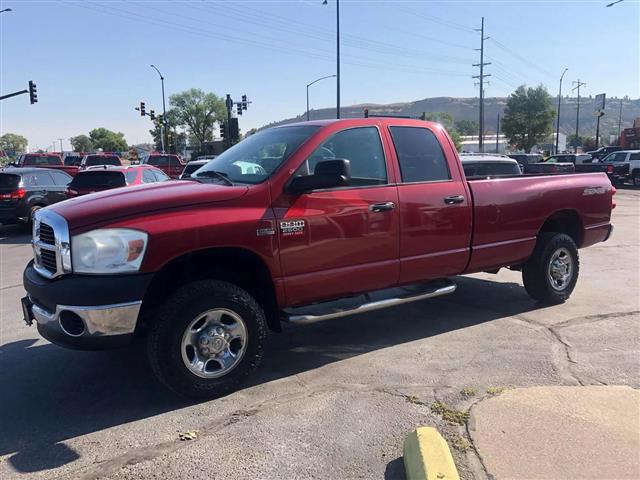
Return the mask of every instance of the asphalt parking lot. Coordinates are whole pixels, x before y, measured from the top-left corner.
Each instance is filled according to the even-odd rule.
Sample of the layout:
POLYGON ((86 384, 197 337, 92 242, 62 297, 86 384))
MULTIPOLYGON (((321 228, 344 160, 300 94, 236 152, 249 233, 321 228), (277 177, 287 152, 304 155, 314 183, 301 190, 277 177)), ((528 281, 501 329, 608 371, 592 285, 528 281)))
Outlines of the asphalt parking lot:
MULTIPOLYGON (((436 399, 460 410, 502 388, 551 385, 626 385, 640 389, 640 189, 618 189, 614 236, 607 242, 581 251, 581 277, 570 301, 560 306, 541 308, 525 294, 519 273, 503 270, 496 275, 482 274, 458 278, 459 290, 453 295, 382 311, 305 326, 287 326, 282 334, 274 334, 261 370, 247 387, 222 399, 194 404, 172 395, 154 380, 141 347, 105 352, 80 352, 62 349, 39 338, 36 331, 22 323, 20 307, 22 269, 31 256, 28 236, 15 227, 0 227, 0 478, 285 478, 403 478, 402 443, 407 432, 419 425, 437 425, 449 441, 465 437, 465 428, 450 425, 430 408, 436 399), (197 439, 181 442, 179 433, 197 430, 197 439), (462 392, 476 391, 469 399, 462 392)), ((463 478, 489 478, 485 465, 472 446, 462 446, 453 453, 463 478)))

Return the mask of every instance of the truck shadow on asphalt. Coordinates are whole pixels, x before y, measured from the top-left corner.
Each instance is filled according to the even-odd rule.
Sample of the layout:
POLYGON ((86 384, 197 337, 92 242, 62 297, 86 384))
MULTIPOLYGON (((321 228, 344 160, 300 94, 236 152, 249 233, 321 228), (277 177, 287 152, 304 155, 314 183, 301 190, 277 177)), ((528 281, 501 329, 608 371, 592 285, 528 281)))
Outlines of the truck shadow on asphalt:
POLYGON ((31 234, 24 225, 0 225, 0 245, 25 245, 30 243, 31 239, 31 234))
MULTIPOLYGON (((186 407, 194 403, 172 394, 156 382, 148 365, 143 346, 118 351, 88 352, 66 350, 50 344, 34 346, 35 338, 13 342, 0 347, 0 427, 0 455, 11 455, 8 461, 13 469, 22 473, 39 472, 63 466, 80 458, 80 454, 65 444, 65 440, 186 407)), ((539 308, 528 297, 520 285, 513 283, 498 283, 472 278, 458 278, 459 290, 452 295, 390 309, 303 326, 285 326, 284 334, 274 335, 267 350, 267 360, 246 388, 318 368, 328 364, 380 349, 390 347, 522 313, 539 308)), ((2 321, 20 321, 13 318, 6 318, 2 321)), ((86 442, 99 441, 87 437, 86 442)))

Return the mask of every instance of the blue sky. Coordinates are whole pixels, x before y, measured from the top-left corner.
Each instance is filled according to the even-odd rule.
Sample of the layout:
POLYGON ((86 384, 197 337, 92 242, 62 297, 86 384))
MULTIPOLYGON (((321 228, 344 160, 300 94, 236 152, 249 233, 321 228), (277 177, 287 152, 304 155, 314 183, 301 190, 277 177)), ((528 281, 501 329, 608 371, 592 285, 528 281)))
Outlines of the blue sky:
MULTIPOLYGON (((318 77, 335 73, 335 0, 324 6, 320 0, 260 1, 55 1, 1 0, 0 9, 10 8, 14 11, 0 14, 0 92, 4 94, 25 88, 31 78, 38 84, 39 103, 31 106, 26 95, 0 102, 0 133, 14 132, 28 137, 31 148, 51 146, 53 139, 64 138, 65 149, 69 148, 68 138, 99 126, 124 132, 129 143, 148 141, 150 122, 132 109, 141 101, 161 112, 160 80, 149 65, 155 63, 165 75, 167 95, 195 86, 222 96, 229 92, 237 99, 245 93, 253 103, 240 120, 242 131, 305 112, 305 85, 318 77)), ((485 16, 486 51, 490 84, 486 88, 486 96, 506 96, 521 84, 545 84, 555 96, 563 68, 568 67, 563 89, 568 93, 572 81, 579 78, 588 84, 581 92, 586 95, 606 92, 608 96, 640 97, 640 2, 628 0, 606 9, 608 1, 407 1, 341 0, 342 61, 342 104, 401 102, 436 96, 476 97, 477 89, 471 76, 479 72, 470 64, 478 62, 479 33, 473 31, 485 16)), ((335 81, 328 79, 311 86, 311 108, 335 106, 335 81)))

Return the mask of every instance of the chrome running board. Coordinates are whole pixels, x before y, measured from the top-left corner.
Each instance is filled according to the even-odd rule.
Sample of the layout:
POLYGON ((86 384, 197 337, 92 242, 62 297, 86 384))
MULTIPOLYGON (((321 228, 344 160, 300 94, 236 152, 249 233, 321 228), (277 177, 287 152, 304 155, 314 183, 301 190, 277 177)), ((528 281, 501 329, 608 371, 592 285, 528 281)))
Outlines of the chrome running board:
POLYGON ((455 283, 449 280, 439 280, 425 284, 420 284, 381 290, 364 294, 357 297, 284 310, 282 320, 290 323, 301 324, 307 324, 357 314, 364 313, 449 294, 454 293, 457 287, 455 283))

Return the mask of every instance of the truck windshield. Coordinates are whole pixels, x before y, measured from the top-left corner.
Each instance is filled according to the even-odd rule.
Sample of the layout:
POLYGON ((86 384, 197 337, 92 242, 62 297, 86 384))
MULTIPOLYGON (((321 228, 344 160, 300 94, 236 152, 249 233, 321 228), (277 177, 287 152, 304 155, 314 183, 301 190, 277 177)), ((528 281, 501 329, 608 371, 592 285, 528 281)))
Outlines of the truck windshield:
POLYGON ((113 188, 125 186, 125 177, 123 173, 119 171, 107 171, 92 171, 80 172, 75 176, 73 180, 69 185, 70 188, 113 188))
POLYGON ((321 127, 305 125, 301 126, 282 127, 270 129, 253 135, 244 140, 206 164, 192 177, 197 179, 214 178, 206 171, 216 171, 234 183, 256 184, 265 180, 309 138, 321 127))
POLYGON ((120 166, 121 164, 120 158, 116 156, 100 155, 91 155, 86 157, 85 166, 89 166, 108 165, 120 166))

